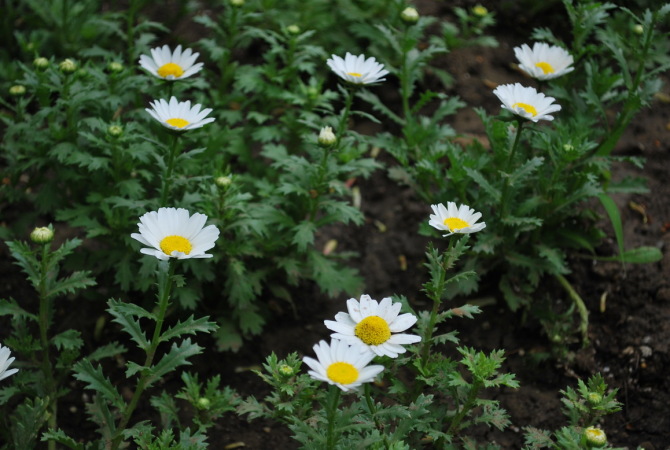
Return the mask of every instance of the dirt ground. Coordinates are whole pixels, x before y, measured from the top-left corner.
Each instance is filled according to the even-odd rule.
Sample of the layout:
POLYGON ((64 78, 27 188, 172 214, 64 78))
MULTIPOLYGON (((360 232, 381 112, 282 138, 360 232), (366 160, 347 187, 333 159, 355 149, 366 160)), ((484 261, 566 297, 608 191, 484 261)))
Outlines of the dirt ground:
MULTIPOLYGON (((628 265, 624 270, 618 263, 600 263, 574 258, 569 280, 585 301, 590 312, 589 347, 583 348, 577 343, 570 346, 571 357, 566 361, 545 360, 536 364, 533 356, 549 351, 547 338, 539 324, 508 311, 500 297, 473 321, 463 320, 448 323, 459 330, 462 343, 485 351, 502 348, 508 352, 505 370, 515 373, 521 386, 518 390, 505 389, 492 393, 509 412, 513 426, 503 433, 480 429, 480 442, 496 442, 507 450, 522 447, 523 426, 557 429, 567 423, 561 410, 560 391, 595 373, 603 373, 611 387, 619 389, 618 400, 623 403, 623 411, 608 417, 602 425, 613 446, 651 450, 670 449, 670 306, 670 185, 666 182, 670 165, 670 106, 658 100, 638 116, 615 150, 618 155, 643 156, 648 160, 643 171, 627 166, 615 170, 614 178, 636 173, 649 179, 649 194, 622 195, 616 198, 622 212, 627 247, 646 245, 662 248, 663 261, 648 265, 628 265), (644 210, 630 208, 631 202, 644 210)), ((357 180, 367 223, 353 230, 331 229, 318 238, 322 242, 332 238, 339 240, 339 249, 356 251, 359 255, 353 262, 366 280, 366 292, 375 298, 398 294, 406 295, 417 308, 429 307, 418 292, 428 277, 423 267, 427 238, 415 234, 420 222, 427 220, 430 209, 405 188, 399 186, 381 170, 368 180, 357 180)), ((193 369, 205 377, 220 373, 223 385, 229 385, 243 395, 265 396, 268 387, 249 369, 258 367, 272 350, 282 358, 292 351, 309 354, 314 343, 330 334, 321 321, 329 319, 343 306, 346 298, 329 299, 312 286, 306 286, 300 316, 297 320, 288 311, 269 324, 266 332, 249 342, 238 352, 195 358, 193 369)), ((514 46, 522 44, 524 35, 513 34, 501 26, 493 30, 501 45, 497 49, 473 48, 452 52, 439 63, 456 77, 453 91, 471 105, 478 105, 495 114, 500 106, 489 84, 525 80, 510 67, 514 46)), ((278 424, 261 421, 248 422, 229 413, 210 433, 211 448, 221 449, 234 443, 244 444, 243 449, 298 449, 288 430, 278 424)), ((81 389, 63 401, 60 420, 65 431, 74 435, 91 428, 84 415, 81 389)), ((482 127, 472 109, 468 108, 453 118, 452 126, 461 133, 482 134, 482 127)), ((0 285, 0 297, 16 294, 16 267, 10 264, 5 248, 0 263, 4 279, 0 285)), ((422 14, 445 15, 454 2, 417 2, 422 14)), ((556 298, 565 297, 559 286, 547 280, 545 289, 555 291, 556 298)), ((601 247, 603 254, 614 254, 615 246, 612 238, 601 247)), ((206 338, 197 341, 207 347, 206 338)), ((382 153, 380 160, 391 163, 382 153)), ((662 90, 670 94, 667 83, 662 90)))

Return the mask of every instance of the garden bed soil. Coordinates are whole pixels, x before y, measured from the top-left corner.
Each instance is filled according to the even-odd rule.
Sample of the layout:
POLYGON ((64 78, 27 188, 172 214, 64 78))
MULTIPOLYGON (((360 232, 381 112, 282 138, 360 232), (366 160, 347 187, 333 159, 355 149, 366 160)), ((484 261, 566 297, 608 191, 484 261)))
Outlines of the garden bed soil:
MULTIPOLYGON (((584 300, 590 313, 588 336, 590 345, 584 348, 578 341, 570 344, 566 360, 545 359, 541 361, 536 357, 550 352, 550 343, 538 322, 509 311, 493 287, 482 292, 488 300, 475 320, 455 319, 446 325, 459 331, 462 344, 486 351, 505 348, 507 359, 503 370, 515 373, 521 387, 489 392, 510 414, 512 426, 504 432, 483 428, 476 430, 480 442, 496 442, 504 448, 515 449, 523 446, 523 427, 530 426, 554 430, 568 424, 561 411, 560 391, 598 372, 618 391, 617 399, 623 403, 623 410, 606 418, 602 425, 613 445, 633 449, 641 447, 647 450, 670 449, 670 299, 670 185, 666 182, 670 165, 670 107, 660 100, 641 112, 619 143, 615 154, 642 156, 648 161, 642 171, 629 165, 616 167, 612 178, 635 174, 648 178, 650 193, 616 196, 622 215, 627 248, 643 245, 660 247, 664 258, 656 264, 625 265, 573 258, 568 279, 584 300)), ((429 239, 417 234, 418 225, 427 219, 431 209, 408 190, 390 179, 382 169, 366 180, 355 180, 361 191, 365 224, 357 228, 330 228, 319 237, 320 244, 336 238, 340 249, 359 253, 352 262, 360 271, 366 283, 365 292, 378 299, 395 294, 407 296, 416 309, 428 309, 428 302, 419 292, 427 277, 424 254, 429 239)), ((294 351, 311 356, 314 343, 330 335, 323 322, 345 306, 346 294, 332 300, 311 285, 294 294, 299 302, 299 317, 294 317, 289 308, 274 317, 263 334, 245 343, 237 353, 213 353, 214 342, 198 337, 198 342, 209 348, 206 356, 195 357, 190 370, 199 373, 202 379, 219 373, 223 384, 235 388, 242 396, 253 395, 261 399, 269 389, 251 369, 258 368, 272 351, 282 358, 294 351)), ((511 67, 514 46, 524 42, 501 27, 494 30, 500 45, 497 49, 475 47, 452 52, 440 62, 456 79, 450 95, 458 95, 470 105, 479 105, 492 114, 499 112, 500 104, 491 92, 495 84, 519 81, 531 83, 511 67)), ((209 431, 211 448, 282 449, 299 448, 288 430, 280 424, 259 420, 250 422, 229 413, 209 431)), ((60 425, 72 436, 94 435, 94 428, 85 419, 83 385, 72 381, 73 393, 61 401, 60 425)), ((0 285, 0 297, 32 296, 3 246, 0 261, 3 276, 0 285)), ((469 136, 482 137, 482 126, 470 106, 452 118, 454 129, 469 136)), ((423 14, 447 15, 447 2, 418 2, 423 14)), ((568 298, 560 286, 547 279, 541 289, 553 293, 558 301, 568 298)), ((598 249, 604 256, 617 253, 612 236, 598 249)), ((78 311, 90 321, 98 315, 88 306, 78 311)), ((145 404, 137 414, 150 414, 151 408, 145 404)), ((167 380, 168 385, 180 386, 179 380, 167 380)), ((393 163, 382 153, 379 157, 382 162, 393 163)), ((602 226, 613 236, 606 220, 602 226)), ((365 131, 366 123, 355 125, 365 131)), ((92 322, 85 328, 92 332, 92 322)))

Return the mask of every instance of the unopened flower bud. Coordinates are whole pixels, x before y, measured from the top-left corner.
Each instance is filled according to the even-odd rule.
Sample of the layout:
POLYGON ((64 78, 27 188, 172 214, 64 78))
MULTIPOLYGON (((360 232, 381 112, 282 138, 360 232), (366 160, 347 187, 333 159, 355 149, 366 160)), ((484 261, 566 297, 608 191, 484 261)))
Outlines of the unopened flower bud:
POLYGON ((563 146, 563 150, 566 152, 571 152, 575 150, 575 147, 571 144, 564 144, 563 146))
POLYGON ((52 229, 48 227, 37 227, 30 233, 30 238, 34 243, 39 244, 46 244, 52 241, 54 236, 54 233, 52 229))
POLYGON ((321 129, 318 138, 318 142, 320 146, 326 147, 330 147, 336 143, 337 139, 331 127, 327 126, 321 129))
POLYGON ((286 364, 283 364, 278 367, 278 371, 283 375, 288 376, 290 376, 294 374, 294 371, 292 367, 286 364))
POLYGON ((107 133, 112 137, 118 137, 122 135, 123 133, 123 128, 121 125, 113 124, 115 125, 110 125, 107 130, 107 133))
POLYGON ((197 407, 200 409, 209 409, 211 405, 211 401, 208 398, 204 397, 200 397, 197 401, 197 407))
POLYGON ((479 17, 483 17, 487 15, 489 13, 488 12, 487 8, 481 5, 475 5, 472 10, 473 14, 479 17))
POLYGON ((68 58, 63 61, 59 64, 59 68, 62 72, 66 74, 70 74, 74 73, 77 69, 77 64, 72 60, 68 58))
POLYGON ((415 8, 411 7, 407 7, 401 12, 400 16, 403 21, 407 23, 416 23, 419 19, 419 14, 417 10, 415 8))
POLYGON ((232 178, 228 176, 220 176, 215 179, 215 184, 220 188, 225 189, 231 185, 232 183, 232 178))
POLYGON ((107 68, 110 72, 115 73, 119 73, 123 71, 124 67, 122 63, 115 61, 113 61, 108 64, 107 68))
POLYGON ((315 100, 319 97, 320 93, 319 89, 317 87, 313 86, 308 86, 306 89, 306 93, 309 98, 313 100, 315 100))
POLYGON ((637 24, 632 27, 633 34, 634 33, 638 35, 642 35, 644 33, 644 29, 643 25, 639 24, 637 24))
POLYGON ((43 57, 38 57, 33 61, 33 65, 38 69, 42 70, 46 69, 49 65, 49 61, 47 58, 43 57))
POLYGON ((587 396, 587 400, 590 405, 595 406, 599 405, 602 401, 602 397, 603 396, 598 393, 594 392, 590 392, 587 396))
POLYGON ((230 0, 230 3, 232 6, 239 7, 243 6, 245 2, 245 0, 230 0))
POLYGON ((294 35, 298 35, 301 31, 299 26, 294 24, 290 25, 286 28, 286 29, 288 33, 294 35))
POLYGON ((589 427, 584 430, 583 436, 587 446, 591 448, 601 448, 607 444, 607 438, 605 433, 600 429, 596 427, 589 427))
POLYGON ((26 88, 22 85, 14 85, 9 88, 9 94, 13 96, 21 96, 25 94, 26 92, 26 88))

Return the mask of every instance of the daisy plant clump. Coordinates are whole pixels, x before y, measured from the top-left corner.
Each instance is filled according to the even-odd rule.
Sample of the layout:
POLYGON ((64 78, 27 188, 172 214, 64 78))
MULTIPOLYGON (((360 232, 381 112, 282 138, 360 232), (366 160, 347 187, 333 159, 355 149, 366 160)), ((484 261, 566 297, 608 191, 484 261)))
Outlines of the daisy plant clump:
MULTIPOLYGON (((126 373, 129 381, 134 378, 133 396, 127 401, 102 373, 102 367, 94 365, 90 358, 84 358, 74 366, 75 378, 97 393, 97 403, 116 418, 111 421, 94 413, 90 418, 99 425, 102 436, 101 441, 114 450, 120 448, 130 436, 137 443, 145 436, 151 436, 152 426, 145 422, 138 424, 133 423, 133 414, 147 389, 181 366, 190 364, 188 359, 202 352, 203 348, 183 336, 216 331, 217 326, 206 317, 196 319, 193 315, 178 320, 168 319, 168 310, 173 298, 173 287, 183 287, 186 283, 182 276, 176 274, 177 267, 186 259, 212 258, 207 251, 213 248, 219 235, 219 229, 213 225, 205 225, 208 217, 199 213, 190 213, 187 209, 170 207, 148 212, 141 216, 137 232, 130 235, 144 246, 139 251, 160 261, 157 272, 158 296, 157 309, 150 311, 137 304, 114 299, 108 301, 108 311, 114 320, 146 356, 142 362, 128 361, 126 373), (168 352, 159 351, 160 343, 170 344, 168 352), (148 337, 145 331, 149 323, 153 323, 153 329, 148 337)), ((151 400, 151 404, 160 405, 164 403, 163 397, 159 396, 151 400)), ((58 435, 54 433, 50 436, 55 439, 58 435)))

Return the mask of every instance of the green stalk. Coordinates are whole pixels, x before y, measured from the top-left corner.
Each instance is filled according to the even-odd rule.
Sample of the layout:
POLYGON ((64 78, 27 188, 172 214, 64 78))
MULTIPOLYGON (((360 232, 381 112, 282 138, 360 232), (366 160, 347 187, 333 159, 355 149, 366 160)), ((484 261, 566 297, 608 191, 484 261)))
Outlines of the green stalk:
POLYGON ((122 440, 122 433, 126 428, 135 409, 145 389, 150 373, 150 368, 153 362, 160 340, 162 328, 169 303, 170 297, 176 265, 176 260, 171 258, 168 263, 167 275, 163 283, 159 288, 159 309, 155 327, 150 346, 146 353, 146 357, 144 365, 145 369, 138 382, 133 396, 123 412, 122 418, 116 430, 116 434, 111 444, 111 450, 117 450, 122 440))
MULTIPOLYGON (((517 122, 517 131, 514 142, 507 161, 505 169, 505 174, 508 175, 508 170, 509 172, 511 166, 520 141, 520 138, 524 122, 520 118, 517 122)), ((499 219, 502 219, 504 216, 507 200, 509 188, 509 177, 510 176, 506 176, 501 196, 501 201, 499 215, 499 219)))
POLYGON ((484 383, 481 380, 475 379, 472 385, 466 401, 456 416, 453 418, 447 433, 452 436, 456 435, 458 433, 460 424, 463 419, 472 408, 477 398, 479 392, 484 383))
POLYGON ((346 87, 347 95, 345 98, 345 107, 340 119, 337 130, 337 136, 336 149, 339 148, 343 134, 344 134, 348 121, 353 101, 354 92, 354 88, 348 86, 346 87))
POLYGON ((575 304, 581 319, 580 327, 580 331, 582 335, 583 344, 584 346, 588 345, 588 311, 584 302, 565 277, 560 274, 556 274, 555 277, 566 291, 575 304))
POLYGON ((172 146, 169 152, 168 156, 168 160, 162 182, 160 201, 159 207, 166 206, 170 189, 172 182, 172 173, 174 169, 174 165, 178 148, 178 141, 179 135, 177 131, 173 135, 173 139, 172 146))
POLYGON ((326 414, 327 420, 327 435, 326 450, 334 450, 337 440, 334 432, 335 426, 335 417, 337 409, 338 408, 341 394, 340 389, 336 386, 330 384, 328 393, 326 414))
MULTIPOLYGON (((42 370, 46 385, 48 395, 49 407, 49 413, 48 424, 50 429, 57 429, 57 400, 56 385, 54 377, 54 372, 50 357, 50 344, 48 336, 49 320, 49 302, 47 294, 47 285, 48 271, 47 267, 49 258, 49 244, 42 244, 42 255, 40 263, 40 277, 38 289, 39 295, 39 317, 40 339, 42 350, 42 370)), ((55 450, 57 442, 49 440, 48 445, 49 450, 55 450)))

